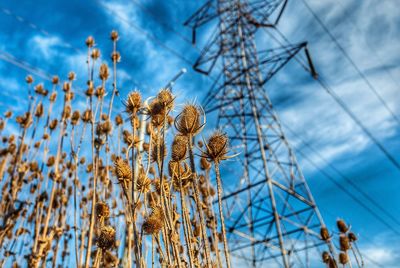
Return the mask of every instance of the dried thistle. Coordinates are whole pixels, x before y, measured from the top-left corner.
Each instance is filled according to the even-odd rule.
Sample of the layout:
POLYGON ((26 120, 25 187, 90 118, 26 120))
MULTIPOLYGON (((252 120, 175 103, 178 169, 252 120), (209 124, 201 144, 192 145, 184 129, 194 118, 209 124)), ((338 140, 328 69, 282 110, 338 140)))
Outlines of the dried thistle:
POLYGON ((98 247, 104 250, 107 250, 111 248, 115 245, 116 240, 115 239, 115 233, 116 235, 115 229, 111 226, 102 226, 100 230, 100 234, 97 240, 97 243, 98 247))

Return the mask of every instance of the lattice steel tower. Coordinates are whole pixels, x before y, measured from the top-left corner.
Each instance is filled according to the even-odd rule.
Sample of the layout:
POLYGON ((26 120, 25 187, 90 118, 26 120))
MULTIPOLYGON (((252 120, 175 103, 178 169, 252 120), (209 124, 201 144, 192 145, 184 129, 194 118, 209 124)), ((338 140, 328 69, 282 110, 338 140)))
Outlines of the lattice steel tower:
MULTIPOLYGON (((275 27, 288 1, 280 0, 210 0, 184 23, 193 29, 193 43, 196 38, 196 28, 217 18, 217 28, 194 65, 194 69, 207 75, 218 66, 222 70, 208 94, 203 104, 207 113, 218 109, 218 126, 227 133, 230 138, 232 147, 239 150, 241 183, 239 188, 224 196, 227 231, 229 231, 229 245, 232 253, 252 266, 264 266, 274 262, 280 267, 308 267, 310 263, 310 248, 314 250, 323 244, 320 239, 319 230, 324 223, 290 146, 287 141, 278 118, 264 88, 267 81, 300 51, 304 49, 308 63, 308 67, 313 76, 316 75, 305 43, 261 51, 256 50, 255 33, 261 27, 275 27)), ((318 256, 312 256, 317 267, 322 265, 318 256)))

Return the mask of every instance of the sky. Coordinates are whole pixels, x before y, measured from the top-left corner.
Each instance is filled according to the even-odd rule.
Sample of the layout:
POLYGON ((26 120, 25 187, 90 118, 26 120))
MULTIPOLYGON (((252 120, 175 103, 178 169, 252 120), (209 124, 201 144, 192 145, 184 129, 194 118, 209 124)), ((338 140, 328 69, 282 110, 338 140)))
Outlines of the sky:
MULTIPOLYGON (((111 44, 108 34, 114 29, 118 31, 120 36, 118 47, 122 57, 118 72, 121 97, 136 88, 149 96, 153 95, 184 67, 188 72, 176 83, 174 90, 179 102, 187 100, 201 102, 212 83, 211 79, 192 70, 191 66, 196 60, 212 29, 212 24, 203 28, 199 35, 196 46, 191 45, 191 30, 183 26, 183 22, 202 5, 202 1, 172 0, 168 1, 146 0, 32 1, 0 1, 0 114, 12 108, 15 112, 24 110, 27 104, 24 77, 31 72, 37 81, 42 81, 49 86, 46 76, 56 74, 65 79, 69 71, 77 72, 77 84, 83 88, 85 81, 85 62, 86 52, 84 42, 87 36, 92 35, 102 52, 102 60, 110 63, 111 44)), ((338 217, 343 218, 352 225, 352 229, 359 234, 361 251, 383 267, 399 267, 400 259, 400 225, 393 219, 400 219, 400 210, 399 206, 400 172, 365 133, 318 83, 314 81, 295 61, 291 61, 265 88, 279 116, 288 139, 297 154, 297 158, 317 203, 328 226, 333 226, 338 217), (384 213, 350 185, 349 180, 352 184, 389 213, 384 213), (348 192, 356 197, 364 207, 349 197, 348 192), (385 221, 386 225, 372 215, 371 211, 385 221), (331 180, 336 181, 342 188, 337 187, 331 180)), ((400 124, 394 117, 400 118, 400 11, 397 0, 333 1, 304 0, 317 15, 384 102, 384 106, 348 60, 343 52, 324 30, 301 0, 291 0, 288 5, 277 27, 292 43, 307 41, 314 64, 319 74, 378 142, 382 145, 395 160, 400 162, 400 124)), ((260 31, 257 35, 257 45, 260 50, 278 46, 265 31, 260 31)), ((116 102, 117 109, 122 109, 121 101, 116 102)), ((369 262, 368 267, 379 267, 369 262)), ((271 32, 272 36, 279 37, 275 32, 271 32)), ((213 122, 209 120, 210 129, 213 122)))

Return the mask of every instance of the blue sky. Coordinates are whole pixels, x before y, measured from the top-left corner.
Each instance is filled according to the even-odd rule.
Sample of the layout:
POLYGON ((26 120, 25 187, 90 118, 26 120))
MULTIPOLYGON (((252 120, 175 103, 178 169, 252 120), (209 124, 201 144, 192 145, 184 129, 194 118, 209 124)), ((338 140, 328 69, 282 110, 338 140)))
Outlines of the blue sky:
MULTIPOLYGON (((181 24, 201 5, 202 1, 146 1, 142 0, 110 1, 96 0, 40 1, 3 1, 0 6, 0 113, 10 109, 21 112, 27 102, 24 79, 29 72, 16 66, 17 62, 24 61, 37 71, 64 78, 71 69, 78 74, 77 82, 82 88, 85 81, 85 53, 84 41, 88 35, 93 35, 103 53, 103 60, 110 62, 111 43, 108 34, 115 28, 121 36, 118 46, 122 59, 119 69, 120 96, 124 96, 135 87, 151 96, 183 67, 189 70, 179 81, 174 89, 180 100, 201 100, 211 84, 211 80, 193 71, 188 61, 193 63, 199 54, 199 49, 190 45, 191 31, 181 24)), ((337 217, 344 217, 359 234, 362 251, 385 267, 395 267, 400 261, 400 235, 394 233, 332 183, 308 159, 333 178, 391 225, 399 233, 400 226, 377 209, 356 191, 331 167, 333 166, 395 217, 400 220, 399 201, 400 173, 346 113, 334 102, 332 98, 293 61, 278 74, 266 88, 284 125, 287 137, 298 153, 297 158, 326 222, 332 226, 337 217), (310 150, 304 143, 310 144, 314 151, 310 150), (291 132, 285 125, 296 133, 291 132)), ((376 0, 321 1, 307 0, 312 9, 317 13, 394 113, 400 118, 400 11, 395 0, 380 1, 376 0)), ((400 126, 371 91, 301 1, 290 1, 279 25, 279 29, 293 42, 308 41, 313 60, 318 71, 333 89, 368 129, 396 159, 400 162, 400 126)), ((267 34, 259 33, 258 38, 259 50, 276 46, 267 34)), ((203 29, 199 38, 199 48, 205 41, 212 27, 203 29)), ((50 87, 49 81, 43 80, 46 86, 50 87)), ((122 108, 121 103, 117 101, 117 108, 122 108)), ((35 74, 36 82, 42 78, 35 74)))

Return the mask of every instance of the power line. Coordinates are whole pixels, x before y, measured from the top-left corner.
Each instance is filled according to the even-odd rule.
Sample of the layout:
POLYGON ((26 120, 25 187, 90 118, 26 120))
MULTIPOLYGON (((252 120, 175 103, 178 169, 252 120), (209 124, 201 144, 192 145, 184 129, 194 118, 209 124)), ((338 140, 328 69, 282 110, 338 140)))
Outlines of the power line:
MULTIPOLYGON (((338 104, 351 118, 361 129, 370 139, 381 151, 396 168, 400 171, 400 164, 390 153, 384 146, 368 129, 354 113, 348 107, 341 99, 322 79, 320 75, 315 79, 321 86, 338 104)), ((297 55, 294 55, 294 59, 305 69, 310 72, 310 71, 302 61, 301 59, 298 59, 297 55)), ((278 28, 274 28, 287 43, 291 44, 290 42, 283 34, 278 28)), ((283 44, 275 38, 276 41, 281 45, 283 44)))
POLYGON ((345 193, 358 204, 366 210, 376 219, 396 234, 400 236, 400 232, 399 232, 393 227, 377 213, 368 206, 363 202, 355 195, 345 187, 341 184, 333 177, 328 173, 322 169, 318 167, 318 165, 299 149, 297 149, 297 153, 298 153, 311 164, 315 168, 329 180, 338 188, 345 193))
POLYGON ((358 192, 365 198, 392 220, 397 224, 400 225, 400 221, 395 217, 388 211, 383 207, 374 199, 367 193, 360 188, 350 179, 346 176, 332 164, 328 162, 325 157, 324 157, 308 142, 307 142, 298 135, 286 124, 282 123, 289 131, 290 132, 298 139, 317 156, 322 160, 333 170, 343 179, 348 183, 358 192))
POLYGON ((374 94, 395 120, 398 124, 400 124, 400 120, 394 112, 393 112, 385 101, 365 75, 356 64, 354 60, 351 57, 341 45, 335 37, 329 30, 327 27, 319 17, 308 4, 306 0, 302 0, 302 1, 306 7, 327 34, 336 45, 345 57, 350 63, 362 79, 366 83, 368 87, 374 94))

